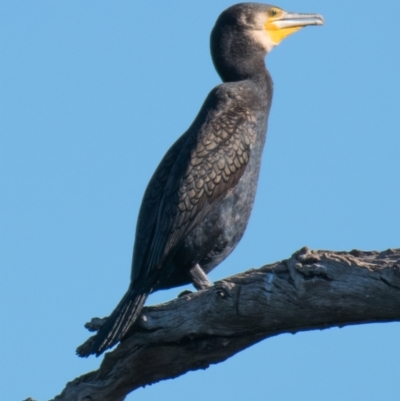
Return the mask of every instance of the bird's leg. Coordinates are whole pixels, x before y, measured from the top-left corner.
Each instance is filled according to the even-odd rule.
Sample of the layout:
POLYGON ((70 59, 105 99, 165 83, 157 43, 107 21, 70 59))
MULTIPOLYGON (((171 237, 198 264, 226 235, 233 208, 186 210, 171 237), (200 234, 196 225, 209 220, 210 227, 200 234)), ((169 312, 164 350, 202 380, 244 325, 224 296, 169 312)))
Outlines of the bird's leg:
POLYGON ((207 276, 202 269, 199 264, 195 264, 190 270, 189 268, 189 275, 194 286, 197 290, 202 290, 210 287, 213 285, 209 280, 207 276))

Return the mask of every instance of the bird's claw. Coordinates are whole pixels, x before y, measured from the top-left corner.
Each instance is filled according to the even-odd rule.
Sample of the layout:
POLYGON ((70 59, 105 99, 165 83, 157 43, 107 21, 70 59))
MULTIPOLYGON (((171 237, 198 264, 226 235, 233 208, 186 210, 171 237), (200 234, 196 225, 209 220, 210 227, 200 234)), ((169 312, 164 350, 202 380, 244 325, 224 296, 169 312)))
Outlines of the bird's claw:
POLYGON ((231 292, 231 287, 228 282, 224 281, 219 281, 214 284, 214 291, 222 298, 228 298, 232 297, 231 292))
POLYGON ((181 292, 178 296, 178 298, 184 297, 184 296, 192 294, 193 292, 189 290, 185 290, 181 292))

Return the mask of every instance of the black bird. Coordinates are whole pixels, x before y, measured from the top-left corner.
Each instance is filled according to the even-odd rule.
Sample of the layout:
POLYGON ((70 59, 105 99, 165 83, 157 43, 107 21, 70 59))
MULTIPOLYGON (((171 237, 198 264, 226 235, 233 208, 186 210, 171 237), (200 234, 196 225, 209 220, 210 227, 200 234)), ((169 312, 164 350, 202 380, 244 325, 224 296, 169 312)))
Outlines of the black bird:
POLYGON ((165 155, 150 181, 145 192, 138 218, 133 256, 131 282, 128 290, 118 305, 95 336, 77 350, 79 356, 98 355, 119 341, 136 320, 148 295, 154 291, 192 283, 199 291, 212 285, 206 275, 228 256, 239 242, 246 228, 255 197, 273 90, 273 82, 265 66, 264 57, 287 36, 308 25, 323 25, 323 18, 316 14, 298 14, 286 12, 276 6, 254 3, 241 3, 228 8, 219 17, 211 33, 211 53, 214 65, 223 82, 211 91, 191 126, 174 144, 165 155))

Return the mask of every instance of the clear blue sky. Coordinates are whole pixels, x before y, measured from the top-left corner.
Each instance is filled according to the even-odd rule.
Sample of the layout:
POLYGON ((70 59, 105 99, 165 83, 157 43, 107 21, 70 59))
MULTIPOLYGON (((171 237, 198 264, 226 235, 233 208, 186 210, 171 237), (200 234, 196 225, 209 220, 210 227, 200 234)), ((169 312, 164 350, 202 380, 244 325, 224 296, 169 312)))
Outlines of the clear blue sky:
MULTIPOLYGON (((113 309, 128 286, 134 229, 144 188, 163 154, 192 121, 209 90, 220 82, 209 57, 209 33, 219 13, 232 4, 229 0, 154 1, 150 2, 75 0, 1 0, 0 5, 0 263, 1 340, 0 391, 2 400, 22 400, 29 396, 44 401, 61 392, 66 382, 98 366, 102 358, 79 359, 73 351, 90 335, 82 326, 93 316, 105 316, 113 309)), ((304 245, 317 249, 348 250, 352 249, 377 250, 400 246, 400 124, 399 113, 400 71, 400 2, 393 0, 350 2, 288 0, 275 4, 291 11, 323 13, 326 23, 324 27, 309 27, 288 38, 266 58, 276 86, 256 203, 246 235, 232 255, 210 275, 214 280, 287 257, 304 245)), ((137 391, 127 400, 172 399, 176 401, 228 399, 334 401, 398 401, 400 397, 400 323, 352 327, 280 336, 263 342, 217 366, 137 391)), ((183 288, 153 295, 148 304, 174 298, 183 288)))

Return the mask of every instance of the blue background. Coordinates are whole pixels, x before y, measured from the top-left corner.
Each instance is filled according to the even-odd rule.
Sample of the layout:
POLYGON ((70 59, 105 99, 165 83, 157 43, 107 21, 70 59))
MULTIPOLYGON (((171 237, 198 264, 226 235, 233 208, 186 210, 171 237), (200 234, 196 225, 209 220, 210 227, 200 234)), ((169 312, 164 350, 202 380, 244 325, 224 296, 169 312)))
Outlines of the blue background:
MULTIPOLYGON (((143 191, 158 162, 172 143, 189 126, 210 89, 220 82, 209 57, 209 34, 219 13, 233 3, 225 0, 157 1, 148 2, 87 0, 0 1, 0 298, 1 306, 0 377, 1 399, 21 400, 31 396, 41 401, 55 397, 69 380, 98 367, 101 358, 79 359, 74 351, 89 335, 82 325, 92 317, 108 315, 128 287, 134 229, 143 191)), ((400 76, 400 3, 394 0, 347 2, 286 0, 278 5, 290 11, 323 13, 326 23, 325 27, 309 27, 288 38, 266 58, 276 86, 256 203, 246 235, 233 254, 210 275, 214 280, 287 257, 304 245, 317 249, 346 250, 380 250, 400 246, 400 135, 399 104, 400 76)), ((128 400, 174 399, 181 400, 251 399, 292 400, 400 400, 400 323, 391 323, 277 336, 261 343, 216 366, 142 389, 129 396, 128 400)), ((181 288, 153 295, 147 304, 173 299, 181 288)))

